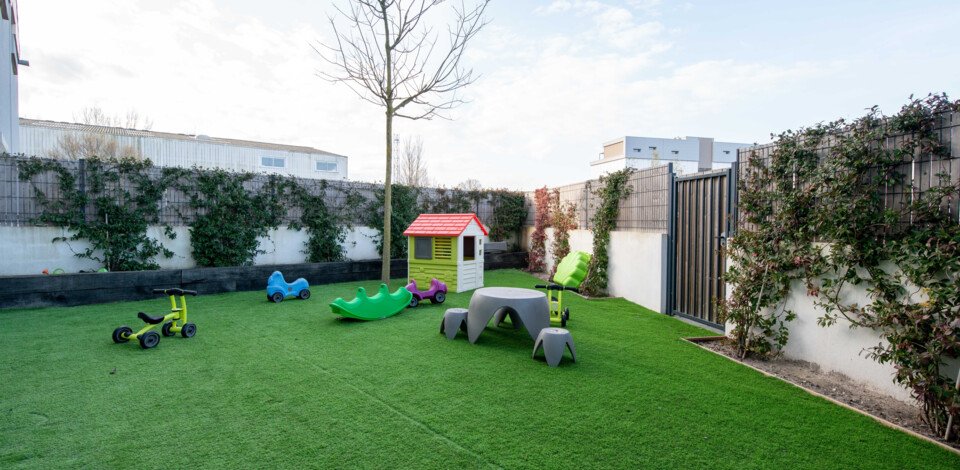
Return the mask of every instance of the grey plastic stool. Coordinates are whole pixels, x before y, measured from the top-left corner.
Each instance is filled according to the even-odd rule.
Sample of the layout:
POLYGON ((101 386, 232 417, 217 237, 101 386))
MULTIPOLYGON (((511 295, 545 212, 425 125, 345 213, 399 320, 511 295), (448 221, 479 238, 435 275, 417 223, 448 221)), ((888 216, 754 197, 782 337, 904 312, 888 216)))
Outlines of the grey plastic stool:
POLYGON ((542 347, 546 361, 550 367, 557 367, 561 361, 565 348, 569 348, 572 360, 576 363, 576 353, 571 334, 567 329, 550 327, 541 330, 535 342, 532 357, 535 358, 538 350, 542 347))
POLYGON ((445 334, 447 338, 451 340, 455 338, 458 329, 467 333, 467 316, 468 310, 463 308, 450 308, 445 311, 440 328, 440 333, 445 334))

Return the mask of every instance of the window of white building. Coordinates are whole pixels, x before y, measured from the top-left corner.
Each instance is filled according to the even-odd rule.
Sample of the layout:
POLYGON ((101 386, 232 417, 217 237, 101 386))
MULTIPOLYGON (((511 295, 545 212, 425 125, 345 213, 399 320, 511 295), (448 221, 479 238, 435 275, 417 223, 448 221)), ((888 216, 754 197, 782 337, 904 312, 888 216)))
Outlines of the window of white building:
POLYGON ((316 161, 315 164, 316 171, 321 172, 338 172, 338 166, 337 162, 316 161))
POLYGON ((261 157, 261 164, 263 167, 280 168, 285 168, 285 158, 275 157, 261 157))

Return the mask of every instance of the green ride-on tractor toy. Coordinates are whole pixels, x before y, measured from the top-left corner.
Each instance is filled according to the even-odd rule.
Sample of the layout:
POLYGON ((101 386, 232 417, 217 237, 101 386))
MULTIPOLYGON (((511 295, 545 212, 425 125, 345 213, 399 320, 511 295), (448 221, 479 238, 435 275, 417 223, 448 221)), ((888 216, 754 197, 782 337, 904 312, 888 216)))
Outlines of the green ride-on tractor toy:
POLYGON ((563 291, 579 292, 578 288, 585 278, 590 260, 590 255, 584 252, 576 251, 570 253, 561 260, 551 281, 546 285, 536 285, 535 288, 547 290, 547 295, 550 307, 551 322, 559 320, 561 326, 565 327, 570 317, 569 308, 563 308, 563 291))
POLYGON ((166 337, 174 336, 178 333, 185 338, 192 338, 196 332, 196 324, 187 322, 187 308, 185 296, 189 295, 196 296, 198 292, 176 288, 168 289, 154 289, 152 293, 168 295, 171 303, 171 312, 163 316, 152 316, 140 311, 137 316, 147 324, 134 334, 132 327, 124 326, 116 328, 111 336, 115 343, 124 343, 134 339, 138 340, 142 349, 149 349, 157 346, 160 340, 160 334, 153 330, 157 325, 162 323, 161 332, 166 337), (179 306, 176 298, 179 297, 179 306))

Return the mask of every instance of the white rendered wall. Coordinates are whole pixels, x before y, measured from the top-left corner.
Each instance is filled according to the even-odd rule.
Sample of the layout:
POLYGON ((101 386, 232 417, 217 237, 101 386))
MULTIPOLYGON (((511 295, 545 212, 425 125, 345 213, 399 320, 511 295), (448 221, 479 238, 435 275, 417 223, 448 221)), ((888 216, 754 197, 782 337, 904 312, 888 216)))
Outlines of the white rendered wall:
MULTIPOLYGON (((69 232, 59 228, 26 226, 22 227, 0 226, 0 251, 3 255, 3 261, 0 265, 0 276, 39 274, 45 269, 52 270, 61 268, 68 272, 99 269, 101 265, 93 260, 77 258, 74 253, 82 251, 91 245, 83 241, 51 242, 54 237, 69 236, 69 232)), ((260 240, 260 248, 266 252, 255 257, 254 265, 306 263, 306 256, 303 252, 308 235, 306 231, 296 231, 285 228, 270 231, 269 236, 260 240)), ((158 257, 154 260, 164 269, 176 269, 197 267, 191 252, 189 227, 173 227, 177 237, 171 240, 166 237, 162 227, 154 226, 148 229, 148 234, 176 254, 171 258, 158 257)), ((368 227, 357 227, 348 231, 344 246, 346 257, 352 260, 380 259, 373 240, 378 231, 368 227)))
MULTIPOLYGON (((611 233, 609 251, 608 282, 608 291, 611 296, 624 298, 647 308, 661 313, 665 312, 665 269, 666 235, 660 233, 631 231, 616 231, 611 233)), ((593 254, 593 232, 588 230, 572 230, 570 234, 571 251, 582 251, 593 254)), ((546 263, 548 272, 552 271, 555 262, 550 248, 553 238, 553 228, 547 228, 547 252, 546 263)), ((524 227, 524 249, 529 249, 533 227, 524 227)))
MULTIPOLYGON (((893 382, 895 368, 889 364, 881 364, 867 357, 867 349, 884 342, 877 331, 864 328, 851 328, 848 321, 841 319, 831 327, 820 327, 816 319, 824 315, 824 310, 814 304, 815 298, 807 295, 803 281, 794 281, 786 300, 785 308, 793 310, 798 317, 788 324, 789 340, 782 352, 785 358, 810 362, 819 365, 823 372, 838 372, 874 390, 904 401, 913 402, 907 389, 893 382)), ((847 302, 856 302, 862 305, 871 302, 863 288, 845 289, 847 302)), ((954 359, 941 369, 942 374, 955 379, 960 361, 954 359)), ((725 327, 728 335, 732 333, 733 325, 729 323, 725 327)), ((728 284, 728 299, 733 287, 728 284)))

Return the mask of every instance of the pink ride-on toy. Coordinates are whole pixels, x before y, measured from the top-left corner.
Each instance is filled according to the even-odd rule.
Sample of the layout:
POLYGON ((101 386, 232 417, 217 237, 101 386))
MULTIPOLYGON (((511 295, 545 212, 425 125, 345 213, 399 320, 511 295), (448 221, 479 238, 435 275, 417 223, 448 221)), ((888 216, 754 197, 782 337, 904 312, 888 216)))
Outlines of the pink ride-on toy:
POLYGON ((433 278, 430 285, 430 289, 426 291, 421 291, 417 288, 415 279, 411 279, 406 289, 411 292, 413 296, 408 306, 410 308, 414 308, 418 306, 421 300, 428 299, 433 303, 440 304, 444 303, 447 290, 447 285, 435 278, 433 278))

